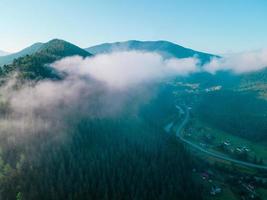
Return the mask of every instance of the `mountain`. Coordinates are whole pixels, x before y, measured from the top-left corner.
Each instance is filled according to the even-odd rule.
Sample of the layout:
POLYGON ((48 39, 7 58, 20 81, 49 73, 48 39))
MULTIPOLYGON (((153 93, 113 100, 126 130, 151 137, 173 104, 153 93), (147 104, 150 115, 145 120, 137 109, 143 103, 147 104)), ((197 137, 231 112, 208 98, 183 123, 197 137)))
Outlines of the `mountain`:
POLYGON ((42 45, 38 51, 36 53, 53 55, 54 56, 59 57, 63 57, 77 55, 84 57, 89 56, 93 55, 92 54, 86 51, 75 45, 63 40, 58 39, 54 39, 42 45))
POLYGON ((38 51, 43 44, 44 43, 36 43, 18 52, 3 56, 0 57, 0 66, 7 64, 8 64, 12 63, 14 59, 18 58, 23 56, 30 55, 38 51))
MULTIPOLYGON (((214 57, 215 55, 205 53, 192 50, 167 41, 143 41, 131 40, 124 42, 106 43, 90 47, 85 49, 85 50, 91 54, 109 53, 112 51, 139 50, 138 51, 154 52, 158 53, 165 58, 185 58, 194 56, 198 56, 203 63, 209 61, 211 57, 214 57)), ((28 55, 31 55, 40 51, 44 50, 48 47, 48 43, 42 43, 38 42, 18 52, 3 56, 0 56, 0 66, 12 63, 14 59, 28 55)), ((65 54, 68 47, 64 46, 56 45, 55 51, 59 51, 59 48, 64 48, 65 54)), ((79 52, 75 52, 79 55, 86 56, 86 53, 80 49, 79 52)), ((52 43, 56 43, 56 40, 52 40, 49 45, 52 43)), ((50 49, 51 53, 53 53, 51 47, 50 49)), ((73 54, 69 52, 71 56, 76 54, 73 54)))
MULTIPOLYGON (((68 199, 141 199, 175 199, 186 200, 197 199, 202 200, 202 191, 193 177, 192 170, 195 167, 189 153, 175 137, 165 133, 162 128, 168 116, 173 113, 172 92, 162 87, 161 90, 162 94, 145 103, 138 102, 144 97, 143 87, 137 90, 113 91, 103 89, 102 84, 96 84, 86 87, 78 82, 72 86, 53 81, 45 81, 36 85, 34 81, 29 81, 25 86, 21 80, 10 90, 0 86, 0 186, 0 199, 17 200, 25 199, 29 200, 68 199), (17 106, 13 106, 13 101, 17 102, 17 106), (137 104, 139 108, 137 113, 137 104)), ((66 41, 56 39, 44 44, 33 53, 16 59, 10 65, 4 65, 2 75, 8 75, 14 71, 18 72, 19 77, 28 79, 57 78, 56 72, 51 69, 48 64, 66 56, 79 55, 84 57, 92 55, 88 52, 66 41)), ((144 90, 147 97, 148 90, 144 90)))
MULTIPOLYGON (((219 72, 214 75, 209 73, 203 72, 192 74, 191 76, 187 77, 185 81, 193 83, 200 83, 204 87, 211 87, 215 85, 221 85, 225 88, 245 92, 251 92, 256 95, 266 100, 267 98, 267 68, 259 71, 239 75, 228 72, 219 72)), ((144 41, 130 40, 125 42, 105 43, 84 49, 93 54, 97 54, 110 53, 113 51, 124 51, 133 50, 149 52, 155 52, 160 54, 165 58, 185 58, 194 56, 198 56, 203 63, 207 62, 213 57, 218 57, 218 56, 197 51, 187 48, 181 46, 167 41, 144 41)), ((181 76, 180 79, 184 79, 181 76)))
POLYGON ((93 55, 75 45, 65 41, 57 39, 54 39, 44 44, 38 43, 38 45, 30 46, 33 48, 27 49, 29 53, 33 53, 30 55, 28 54, 25 56, 14 59, 13 63, 8 65, 4 65, 0 72, 2 76, 10 73, 15 71, 20 72, 20 75, 24 78, 34 79, 45 78, 54 78, 56 76, 51 68, 47 64, 51 63, 64 57, 70 56, 77 55, 85 57, 93 55))
POLYGON ((10 53, 0 50, 0 57, 3 56, 5 56, 9 54, 10 53))
POLYGON ((158 53, 164 57, 165 58, 185 58, 194 56, 198 56, 203 63, 209 61, 211 57, 214 57, 215 55, 205 53, 197 51, 187 48, 181 46, 167 41, 145 41, 129 40, 131 41, 120 42, 110 43, 106 43, 86 48, 87 51, 93 54, 96 54, 109 53, 112 51, 120 51, 133 50, 149 52, 154 52, 158 53))

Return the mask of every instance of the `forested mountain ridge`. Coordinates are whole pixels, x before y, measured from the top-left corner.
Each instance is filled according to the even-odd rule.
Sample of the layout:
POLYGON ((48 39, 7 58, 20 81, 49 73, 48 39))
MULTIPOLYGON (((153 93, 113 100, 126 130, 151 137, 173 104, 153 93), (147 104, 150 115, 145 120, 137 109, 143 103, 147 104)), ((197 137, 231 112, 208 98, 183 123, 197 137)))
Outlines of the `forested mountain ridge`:
MULTIPOLYGON (((168 41, 144 41, 130 40, 125 42, 105 43, 87 48, 83 49, 92 54, 110 53, 112 51, 118 51, 129 50, 142 51, 159 53, 161 55, 166 59, 169 58, 186 58, 196 56, 200 59, 203 63, 209 61, 213 57, 218 57, 214 55, 197 51, 187 48, 181 46, 168 41)), ((38 42, 16 53, 14 53, 4 56, 0 56, 0 66, 12 63, 14 59, 18 59, 19 58, 27 55, 31 55, 43 49, 48 44, 44 43, 38 42)))
POLYGON ((18 52, 3 56, 0 56, 0 66, 2 66, 6 64, 10 64, 14 61, 13 60, 18 58, 21 57, 28 55, 30 55, 38 51, 43 44, 44 43, 36 43, 18 52))
POLYGON ((92 55, 79 47, 66 41, 59 39, 54 39, 42 45, 38 51, 36 52, 39 53, 44 53, 48 54, 52 56, 59 57, 65 57, 69 56, 78 55, 84 57, 92 55))
POLYGON ((24 78, 32 79, 47 78, 55 78, 56 76, 52 69, 45 64, 49 64, 64 57, 78 55, 84 57, 91 56, 91 54, 82 49, 77 46, 62 40, 54 39, 44 44, 38 44, 35 49, 35 50, 32 54, 21 57, 14 59, 13 63, 8 65, 4 65, 1 69, 0 75, 4 76, 13 72, 16 71, 20 72, 19 75, 24 78))

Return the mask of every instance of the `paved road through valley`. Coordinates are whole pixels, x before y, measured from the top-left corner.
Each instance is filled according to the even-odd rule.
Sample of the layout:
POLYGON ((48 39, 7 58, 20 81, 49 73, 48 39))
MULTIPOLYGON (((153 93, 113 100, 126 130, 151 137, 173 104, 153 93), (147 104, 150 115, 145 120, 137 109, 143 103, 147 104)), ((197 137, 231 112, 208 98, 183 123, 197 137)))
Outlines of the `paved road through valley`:
POLYGON ((184 109, 179 106, 176 106, 176 110, 177 108, 179 112, 183 111, 185 116, 182 122, 179 126, 176 131, 176 135, 179 139, 192 148, 198 150, 203 153, 209 156, 219 159, 231 162, 242 166, 254 168, 267 170, 267 166, 261 165, 259 165, 243 161, 238 160, 233 158, 231 158, 222 154, 210 151, 200 146, 195 144, 188 140, 182 137, 181 132, 181 131, 187 123, 189 120, 190 116, 189 111, 187 107, 184 109))

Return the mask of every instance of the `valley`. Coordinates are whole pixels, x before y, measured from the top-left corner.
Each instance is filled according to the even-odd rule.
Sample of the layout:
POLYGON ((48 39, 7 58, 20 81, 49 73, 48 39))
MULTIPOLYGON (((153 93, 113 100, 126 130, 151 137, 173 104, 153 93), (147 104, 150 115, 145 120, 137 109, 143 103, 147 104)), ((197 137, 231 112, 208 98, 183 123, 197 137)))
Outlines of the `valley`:
POLYGON ((212 0, 122 1, 47 0, 43 1, 30 0, 24 1, 0 0, 0 200, 267 200, 267 9, 267 0, 226 0, 216 1, 212 0))
POLYGON ((190 120, 188 108, 184 105, 184 109, 176 105, 177 110, 178 114, 178 124, 179 125, 175 126, 174 121, 166 126, 170 129, 165 129, 166 133, 171 135, 171 127, 173 128, 173 132, 177 137, 181 141, 185 144, 186 148, 189 148, 199 160, 198 162, 203 163, 203 159, 210 162, 208 171, 206 167, 203 171, 203 169, 197 167, 192 170, 199 182, 203 182, 206 188, 206 196, 210 196, 211 199, 238 199, 241 197, 246 198, 246 197, 250 198, 265 199, 265 194, 267 191, 267 180, 265 176, 267 170, 267 166, 263 164, 265 163, 256 164, 246 161, 242 161, 242 158, 237 158, 235 159, 226 154, 224 154, 217 150, 213 150, 208 146, 211 144, 207 144, 203 141, 198 138, 192 140, 191 134, 198 134, 196 132, 192 133, 192 127, 186 128, 187 125, 190 120), (232 168, 230 172, 224 171, 225 166, 227 169, 228 167, 232 168), (230 179, 235 179, 235 181, 231 182, 226 181, 227 177, 230 179), (242 180, 246 177, 250 176, 251 178, 248 180, 242 180), (182 115, 183 120, 179 120, 179 115, 182 115), (216 175, 216 171, 220 174, 221 175, 216 175), (233 176, 232 171, 236 171, 233 176), (242 194, 239 192, 243 190, 242 194), (243 170, 247 168, 249 170, 243 170), (224 173, 223 177, 221 173, 224 173), (262 181, 262 184, 258 184, 262 181))
POLYGON ((238 75, 225 71, 212 74, 202 70, 184 75, 172 70, 172 62, 178 63, 182 61, 194 65, 196 58, 187 57, 194 55, 200 60, 197 65, 200 69, 213 58, 220 58, 211 54, 206 54, 164 41, 152 42, 132 41, 96 46, 84 49, 63 40, 54 39, 45 43, 37 43, 12 56, 16 57, 12 62, 1 67, 0 120, 1 134, 0 147, 0 172, 1 196, 6 199, 80 199, 85 195, 90 199, 181 199, 181 192, 184 199, 257 199, 265 200, 267 189, 267 149, 266 130, 267 102, 264 98, 264 77, 260 86, 257 76, 262 77, 263 70, 258 72, 262 75, 238 75), (136 72, 134 62, 147 61, 145 67, 152 68, 144 74, 143 69, 136 72), (107 73, 101 71, 102 66, 116 71, 107 73), (168 68, 163 77, 157 74, 168 68), (124 72, 126 64, 131 73, 124 72), (120 75, 123 69, 125 77, 120 75), (132 71, 137 76, 131 77, 132 71), (125 57, 121 65, 121 57, 125 57), (140 79, 140 73, 145 75, 140 79), (113 53, 112 48, 118 49, 113 53))
POLYGON ((201 89, 198 84, 185 83, 179 82, 168 83, 173 88, 173 92, 176 97, 176 101, 180 105, 174 105, 173 109, 177 111, 177 117, 165 127, 165 131, 169 134, 175 134, 180 141, 191 151, 198 161, 198 165, 206 165, 204 169, 197 166, 192 172, 196 174, 196 178, 205 185, 207 194, 212 199, 238 199, 242 198, 249 199, 266 199, 267 183, 266 176, 267 172, 266 157, 267 153, 266 142, 263 141, 259 142, 252 141, 237 134, 230 134, 215 127, 206 120, 203 122, 199 116, 197 107, 202 94, 221 92, 221 87, 215 86, 205 89, 201 89), (187 98, 187 103, 184 102, 187 98))

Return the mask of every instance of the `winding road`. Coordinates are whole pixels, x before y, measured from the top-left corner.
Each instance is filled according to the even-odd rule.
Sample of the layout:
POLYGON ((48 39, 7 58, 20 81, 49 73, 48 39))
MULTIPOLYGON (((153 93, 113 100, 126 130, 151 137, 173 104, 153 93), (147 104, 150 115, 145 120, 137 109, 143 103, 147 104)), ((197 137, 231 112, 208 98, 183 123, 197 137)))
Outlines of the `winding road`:
MULTIPOLYGON (((197 150, 209 156, 226 161, 232 162, 232 163, 247 167, 260 169, 267 170, 267 166, 263 165, 260 165, 247 162, 238 160, 233 158, 231 158, 222 154, 214 152, 212 152, 206 149, 201 147, 202 146, 197 145, 186 139, 181 136, 181 131, 187 123, 189 120, 190 115, 187 107, 185 110, 180 107, 181 106, 176 106, 176 110, 177 108, 180 113, 182 109, 185 114, 185 116, 182 122, 179 126, 176 131, 176 135, 179 139, 192 148, 197 150)), ((169 130, 171 127, 169 126, 175 124, 172 122, 167 125, 169 130)), ((169 132, 168 130, 167 132, 169 132)), ((166 131, 166 128, 165 129, 166 131)))

